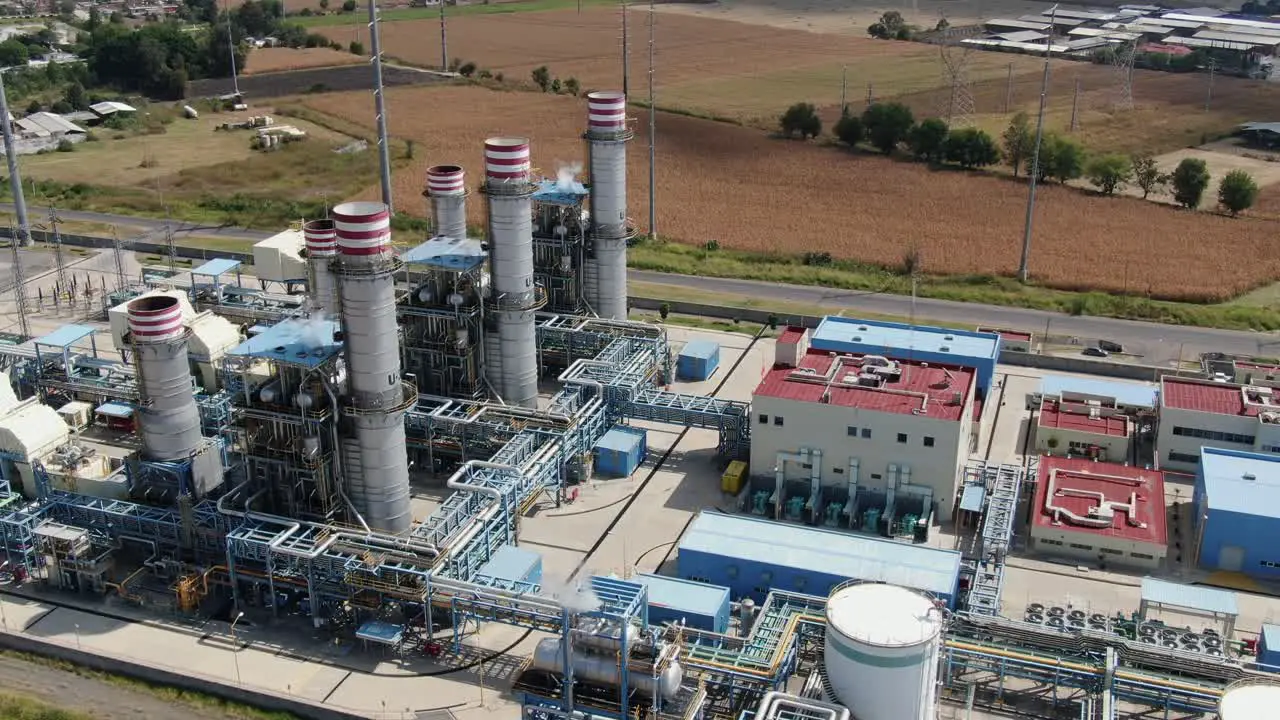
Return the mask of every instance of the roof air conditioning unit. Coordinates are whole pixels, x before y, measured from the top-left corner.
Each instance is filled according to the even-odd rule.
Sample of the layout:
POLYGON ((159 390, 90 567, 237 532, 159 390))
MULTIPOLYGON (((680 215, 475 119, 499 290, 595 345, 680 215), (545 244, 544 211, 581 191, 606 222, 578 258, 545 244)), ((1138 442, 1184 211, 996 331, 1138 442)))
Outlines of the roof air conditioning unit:
POLYGON ((1245 473, 1242 478, 1247 481, 1254 481, 1257 479, 1255 474, 1251 473, 1245 473))

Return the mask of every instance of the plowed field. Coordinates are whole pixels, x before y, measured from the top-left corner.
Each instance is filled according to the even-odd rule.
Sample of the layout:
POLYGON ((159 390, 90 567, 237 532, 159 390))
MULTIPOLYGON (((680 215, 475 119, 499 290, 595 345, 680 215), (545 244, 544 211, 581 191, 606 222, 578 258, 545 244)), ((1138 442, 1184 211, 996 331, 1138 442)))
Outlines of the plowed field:
MULTIPOLYGON (((1021 182, 949 171, 931 171, 919 165, 769 138, 759 131, 665 113, 658 118, 658 222, 663 235, 698 244, 715 238, 721 246, 767 253, 828 252, 837 257, 897 267, 908 249, 919 248, 926 271, 943 274, 1013 274, 1021 248, 1026 191, 1021 182)), ((1032 272, 1040 282, 1060 288, 1146 293, 1159 298, 1221 300, 1280 277, 1280 255, 1273 251, 1280 224, 1269 212, 1235 219, 1182 211, 1130 198, 1099 198, 1051 185, 1042 189, 1037 209, 1032 272)), ((571 97, 516 92, 500 93, 472 87, 440 86, 427 88, 393 88, 387 94, 391 134, 416 141, 415 165, 394 177, 398 209, 423 214, 423 173, 429 164, 458 163, 472 171, 467 183, 478 183, 484 137, 501 134, 531 136, 535 168, 554 177, 558 164, 582 161, 585 102, 571 97)), ((642 220, 647 208, 646 123, 639 123, 629 157, 631 216, 642 220)), ((309 96, 303 101, 315 109, 364 124, 373 122, 367 93, 309 96)), ((483 219, 482 196, 474 195, 468 208, 473 223, 483 219)))
POLYGON ((366 58, 327 48, 291 48, 280 47, 254 49, 249 53, 243 74, 248 75, 313 68, 330 67, 366 63, 366 58))

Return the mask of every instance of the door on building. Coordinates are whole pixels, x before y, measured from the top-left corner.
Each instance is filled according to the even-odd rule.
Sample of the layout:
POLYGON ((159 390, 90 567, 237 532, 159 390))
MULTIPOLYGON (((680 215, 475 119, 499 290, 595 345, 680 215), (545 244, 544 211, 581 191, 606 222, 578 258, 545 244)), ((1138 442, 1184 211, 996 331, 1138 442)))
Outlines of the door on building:
POLYGON ((1244 549, 1239 546, 1224 546, 1220 548, 1219 559, 1219 569, 1224 571, 1239 572, 1242 568, 1244 556, 1244 549))

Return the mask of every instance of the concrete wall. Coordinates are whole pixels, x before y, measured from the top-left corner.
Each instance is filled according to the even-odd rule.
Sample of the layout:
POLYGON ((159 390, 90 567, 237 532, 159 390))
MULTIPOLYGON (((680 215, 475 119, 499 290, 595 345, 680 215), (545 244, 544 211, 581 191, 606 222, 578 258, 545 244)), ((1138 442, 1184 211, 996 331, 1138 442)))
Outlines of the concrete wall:
POLYGON ((148 666, 124 657, 84 651, 49 640, 0 630, 0 647, 12 650, 54 658, 103 672, 122 675, 156 685, 178 687, 269 710, 291 713, 303 718, 318 720, 354 720, 366 717, 361 714, 317 704, 295 697, 282 696, 242 686, 227 685, 218 680, 194 674, 188 669, 180 671, 148 666))
MULTIPOLYGON (((45 137, 21 137, 15 138, 14 143, 15 150, 18 155, 32 155, 44 151, 55 151, 62 141, 66 140, 74 144, 84 143, 88 137, 84 134, 72 133, 64 135, 45 137)), ((0 148, 0 155, 4 154, 0 148)))

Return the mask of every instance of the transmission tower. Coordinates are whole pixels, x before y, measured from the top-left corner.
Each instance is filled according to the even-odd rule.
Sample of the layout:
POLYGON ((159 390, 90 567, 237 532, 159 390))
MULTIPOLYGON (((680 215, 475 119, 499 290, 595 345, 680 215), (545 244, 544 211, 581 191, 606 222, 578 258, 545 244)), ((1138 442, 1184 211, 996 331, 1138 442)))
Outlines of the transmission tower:
POLYGON ((24 339, 31 337, 31 330, 28 316, 29 310, 25 285, 25 280, 19 248, 21 244, 18 233, 11 224, 11 230, 10 234, 12 255, 15 303, 19 321, 20 333, 24 339))
POLYGON ((54 242, 54 247, 57 285, 60 290, 67 291, 70 287, 67 275, 63 245, 59 229, 61 218, 57 215, 55 207, 49 206, 49 220, 54 242))
POLYGON ((940 51, 945 86, 949 89, 942 112, 949 126, 954 127, 972 126, 975 110, 975 102, 969 77, 970 47, 961 43, 964 36, 949 26, 943 33, 940 51))
POLYGON ((126 288, 127 278, 125 269, 124 252, 124 244, 119 235, 117 230, 113 225, 112 229, 113 245, 113 250, 117 279, 116 291, 122 291, 126 288))
POLYGON ((1123 111, 1132 110, 1134 106, 1133 91, 1133 77, 1134 63, 1137 53, 1137 41, 1124 43, 1116 48, 1111 60, 1116 72, 1118 91, 1114 109, 1123 111))

